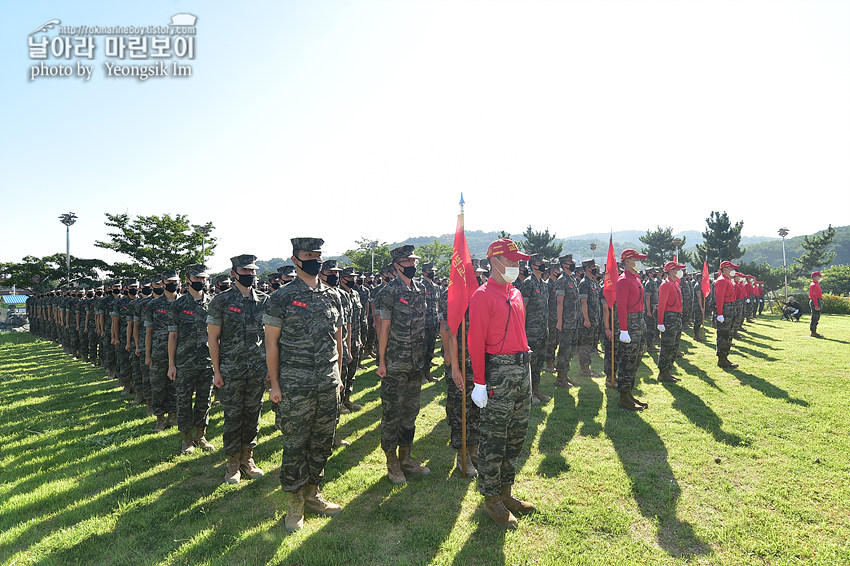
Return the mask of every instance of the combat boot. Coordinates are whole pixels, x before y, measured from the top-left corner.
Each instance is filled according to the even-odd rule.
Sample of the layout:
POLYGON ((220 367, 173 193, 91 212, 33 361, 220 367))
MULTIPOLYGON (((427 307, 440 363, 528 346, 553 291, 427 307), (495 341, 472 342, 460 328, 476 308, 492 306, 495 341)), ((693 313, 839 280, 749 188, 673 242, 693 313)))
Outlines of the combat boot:
POLYGON ((199 427, 195 427, 195 434, 194 439, 196 446, 200 447, 203 451, 208 452, 215 450, 215 446, 208 441, 205 437, 205 435, 207 428, 198 426, 199 427))
POLYGON ((539 392, 539 387, 534 387, 533 385, 532 390, 532 403, 534 403, 536 398, 538 403, 547 403, 552 398, 539 392))
POLYGON ((350 411, 353 412, 358 411, 362 409, 362 405, 355 403, 350 400, 350 395, 346 394, 343 401, 343 405, 350 411))
POLYGON ((583 377, 589 377, 594 378, 599 377, 602 375, 601 374, 595 371, 591 370, 589 366, 585 367, 582 367, 580 372, 580 376, 583 377))
POLYGON ((312 512, 327 516, 336 516, 342 511, 342 507, 339 505, 326 500, 319 491, 319 486, 307 483, 302 492, 303 496, 304 506, 312 512))
POLYGON ((235 484, 239 483, 241 478, 240 465, 240 455, 236 453, 234 454, 227 455, 227 459, 225 477, 225 482, 228 484, 235 484))
POLYGON ((728 368, 732 369, 738 367, 738 364, 735 364, 729 361, 727 355, 718 356, 717 366, 721 368, 728 368))
POLYGON ((169 413, 168 415, 167 424, 166 428, 169 428, 173 426, 177 426, 178 422, 177 421, 177 414, 175 413, 169 413))
POLYGON ((336 448, 342 447, 346 447, 350 446, 350 442, 339 437, 337 433, 335 431, 333 441, 333 447, 336 448))
POLYGON ((132 405, 137 406, 143 404, 145 401, 141 391, 136 391, 136 394, 134 400, 132 401, 132 405))
POLYGON ((639 400, 635 398, 631 390, 628 394, 629 397, 632 401, 638 408, 639 409, 644 409, 648 407, 648 403, 639 400))
POLYGON ((399 460, 394 451, 384 451, 387 459, 387 465, 388 477, 391 482, 396 485, 400 485, 406 483, 406 479, 401 468, 399 460))
POLYGON ((554 385, 557 387, 568 388, 573 385, 563 372, 558 371, 554 385))
POLYGON ((662 382, 669 382, 674 383, 679 381, 671 375, 668 370, 664 370, 659 372, 657 379, 657 381, 662 382))
POLYGON ((620 392, 619 399, 619 405, 624 408, 633 411, 640 410, 640 408, 632 399, 628 393, 620 392))
POLYGON ((305 501, 302 493, 303 489, 296 492, 290 492, 287 513, 285 519, 285 526, 286 530, 291 532, 299 530, 303 528, 303 514, 305 501))
MULTIPOLYGON (((466 459, 465 474, 466 477, 475 477, 479 474, 476 469, 472 463, 469 451, 469 447, 467 447, 466 459)), ((457 452, 456 465, 456 469, 463 475, 464 468, 462 460, 461 452, 459 449, 457 452)))
POLYGON ((149 400, 145 400, 147 408, 146 416, 151 417, 149 416, 154 416, 154 411, 152 406, 152 402, 149 400))
POLYGON ((193 454, 195 447, 194 439, 190 430, 181 431, 182 439, 181 454, 193 454))
POLYGON ((244 473, 247 478, 252 479, 256 479, 264 476, 264 472, 255 463, 252 457, 253 449, 242 450, 239 460, 240 471, 244 473))
POLYGON ((121 393, 122 396, 126 396, 131 394, 132 392, 132 385, 130 384, 125 384, 121 393))
POLYGON ((161 432, 165 430, 166 426, 166 421, 165 416, 157 416, 156 419, 157 419, 156 424, 153 430, 155 432, 161 432))
POLYGON ((411 448, 399 446, 398 451, 398 458, 402 471, 409 474, 426 476, 430 474, 430 469, 419 464, 415 459, 411 458, 410 453, 411 448))
POLYGON ((536 509, 533 505, 529 503, 516 498, 512 494, 512 485, 503 485, 501 491, 500 497, 506 509, 513 513, 533 513, 536 509))
POLYGON ((467 446, 467 453, 472 463, 477 469, 478 463, 479 445, 477 444, 472 444, 467 446))
POLYGON ((338 410, 339 414, 349 414, 351 411, 349 409, 344 403, 340 403, 338 407, 338 410))
POLYGON ((517 519, 514 516, 505 506, 500 495, 485 496, 484 501, 484 509, 497 525, 510 529, 515 529, 518 523, 517 519))

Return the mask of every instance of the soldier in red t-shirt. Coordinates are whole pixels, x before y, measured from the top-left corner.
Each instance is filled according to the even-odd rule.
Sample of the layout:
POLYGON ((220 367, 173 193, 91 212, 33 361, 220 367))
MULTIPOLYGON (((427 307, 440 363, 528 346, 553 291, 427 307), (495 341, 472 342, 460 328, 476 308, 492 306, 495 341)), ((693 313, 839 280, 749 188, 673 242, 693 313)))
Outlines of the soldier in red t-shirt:
POLYGON ((810 284, 809 291, 810 309, 811 313, 810 330, 810 337, 822 338, 823 336, 817 332, 817 328, 821 314, 822 304, 822 291, 820 285, 820 281, 822 278, 820 271, 814 271, 811 275, 812 280, 810 284))

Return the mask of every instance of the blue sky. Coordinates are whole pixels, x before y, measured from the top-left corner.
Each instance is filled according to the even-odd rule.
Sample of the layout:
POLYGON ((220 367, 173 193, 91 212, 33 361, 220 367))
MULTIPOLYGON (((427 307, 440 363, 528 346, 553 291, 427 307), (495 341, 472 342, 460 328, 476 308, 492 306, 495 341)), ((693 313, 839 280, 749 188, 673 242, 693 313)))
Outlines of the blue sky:
POLYGON ((4 196, 19 195, 30 201, 0 223, 0 261, 64 251, 64 229, 56 216, 72 210, 81 218, 72 229, 72 254, 114 260, 118 257, 92 245, 105 237, 104 212, 138 214, 185 213, 195 222, 213 221, 220 244, 211 266, 221 270, 233 254, 251 252, 263 258, 288 257, 291 236, 324 236, 328 253, 341 253, 363 236, 388 241, 453 231, 460 191, 466 196, 467 229, 522 231, 529 225, 565 236, 604 231, 672 226, 676 230, 702 229, 710 210, 724 210, 745 223, 744 234, 773 236, 784 225, 796 236, 850 221, 850 3, 807 1, 652 2, 630 1, 354 1, 344 2, 37 2, 7 4, 0 27, 0 67, 6 108, 0 140, 0 182, 4 196), (67 25, 167 25, 173 14, 197 15, 196 55, 190 78, 111 78, 104 76, 103 37, 99 37, 93 79, 46 78, 29 81, 28 35, 53 17, 67 25))

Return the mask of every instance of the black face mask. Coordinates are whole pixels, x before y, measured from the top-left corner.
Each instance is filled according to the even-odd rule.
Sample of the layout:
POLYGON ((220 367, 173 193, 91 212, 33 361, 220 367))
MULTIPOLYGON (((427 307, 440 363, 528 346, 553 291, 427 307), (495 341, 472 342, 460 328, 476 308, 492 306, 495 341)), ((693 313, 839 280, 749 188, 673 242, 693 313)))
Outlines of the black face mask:
POLYGON ((332 287, 334 287, 338 286, 339 281, 339 277, 337 273, 333 273, 326 276, 326 284, 332 287))
POLYGON ((102 297, 103 295, 103 291, 98 291, 94 294, 98 297, 102 297))
POLYGON ((218 288, 218 292, 224 292, 230 289, 230 285, 219 285, 218 288))
POLYGON ((597 276, 599 274, 599 270, 596 268, 594 268, 590 270, 590 272, 593 276, 597 276))
POLYGON ((172 293, 176 292, 180 286, 176 283, 166 283, 164 286, 165 291, 172 293))
POLYGON ((316 258, 312 259, 306 260, 301 260, 300 269, 309 275, 313 276, 318 275, 321 270, 321 261, 316 258))
POLYGON ((141 294, 146 297, 151 295, 152 293, 152 289, 150 288, 144 288, 141 290, 141 294))
POLYGON ((279 282, 275 282, 271 283, 271 288, 276 290, 280 288, 281 287, 281 283, 279 282))
POLYGON ((432 272, 426 272, 422 274, 425 275, 423 276, 430 280, 433 280, 434 276, 434 273, 432 272))
POLYGON ((190 285, 192 289, 199 292, 205 289, 205 282, 190 282, 190 285))
POLYGON ((131 296, 135 296, 137 294, 138 290, 134 288, 130 288, 127 293, 131 296))
POLYGON ((353 289, 355 286, 355 282, 353 281, 344 281, 344 285, 350 289, 353 289))
POLYGON ((160 296, 164 293, 164 289, 161 287, 157 288, 153 288, 152 291, 155 295, 160 296))
POLYGON ((389 283, 392 279, 392 277, 388 276, 384 277, 384 283, 389 283))
POLYGON ((402 273, 406 278, 411 279, 415 276, 416 271, 416 267, 414 266, 408 266, 402 268, 402 273))
POLYGON ((239 274, 237 278, 240 285, 247 288, 251 287, 255 284, 256 280, 256 276, 247 274, 239 274))
POLYGON ((92 292, 87 292, 86 295, 87 298, 92 298, 94 295, 94 293, 92 292))
POLYGON ((529 272, 528 268, 524 268, 520 270, 521 275, 525 277, 527 277, 529 276, 529 272))
POLYGON ((113 289, 112 292, 113 295, 119 295, 121 294, 121 290, 119 289, 113 289))

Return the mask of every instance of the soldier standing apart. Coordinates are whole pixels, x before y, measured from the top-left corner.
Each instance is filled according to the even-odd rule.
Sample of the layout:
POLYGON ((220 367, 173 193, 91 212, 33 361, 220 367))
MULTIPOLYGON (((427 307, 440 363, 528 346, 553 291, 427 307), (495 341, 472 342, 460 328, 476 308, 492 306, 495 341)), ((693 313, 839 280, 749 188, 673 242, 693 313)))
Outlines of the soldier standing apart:
POLYGON ((727 260, 720 263, 720 274, 715 282, 714 289, 717 316, 716 347, 716 354, 718 359, 717 366, 723 368, 734 368, 738 365, 731 363, 728 359, 732 341, 732 322, 731 318, 734 314, 736 295, 735 285, 732 279, 738 266, 727 260))
POLYGON ((558 258, 563 271, 555 285, 557 308, 556 326, 559 336, 557 363, 557 377, 555 383, 556 387, 567 387, 580 385, 579 383, 569 378, 570 362, 577 339, 578 324, 580 304, 578 288, 578 283, 574 277, 575 265, 571 253, 558 258))
POLYGON ((378 337, 379 346, 377 375, 382 379, 381 384, 382 417, 381 424, 381 445, 387 459, 388 477, 393 484, 405 484, 405 473, 412 475, 428 475, 431 471, 413 459, 410 454, 415 432, 415 421, 420 409, 420 394, 423 375, 431 370, 426 365, 425 320, 427 311, 425 291, 421 283, 413 280, 416 270, 416 261, 420 256, 414 255, 414 245, 405 245, 392 250, 391 255, 397 276, 380 291, 375 303, 375 309, 379 318, 378 337))
POLYGON ((546 351, 548 340, 548 292, 547 285, 541 277, 547 268, 547 264, 535 253, 529 261, 531 276, 524 280, 519 286, 525 309, 525 321, 526 339, 531 351, 531 372, 532 404, 545 403, 552 398, 539 392, 539 387, 541 375, 546 358, 546 351))
POLYGON ((177 292, 179 285, 179 277, 176 271, 165 271, 161 277, 164 294, 152 300, 147 306, 144 317, 144 323, 146 330, 145 348, 146 354, 145 364, 150 367, 149 376, 151 387, 151 397, 154 414, 157 420, 154 431, 159 432, 166 428, 177 424, 176 406, 176 391, 174 383, 168 378, 168 325, 170 304, 177 299, 177 292), (170 415, 166 422, 166 414, 170 415))
POLYGON ((820 271, 814 271, 811 275, 812 280, 809 288, 810 310, 811 314, 810 327, 810 337, 822 338, 823 336, 817 332, 817 328, 821 314, 822 304, 822 291, 820 285, 822 276, 820 271))
POLYGON ((578 329, 580 376, 585 377, 600 377, 601 373, 591 370, 592 356, 597 350, 599 336, 600 300, 601 289, 598 283, 598 270, 593 259, 581 261, 585 276, 578 285, 581 312, 579 316, 581 323, 578 329))
POLYGON ((668 276, 667 280, 661 283, 659 290, 659 301, 657 307, 657 329, 660 333, 660 351, 657 364, 659 370, 658 381, 663 382, 676 382, 681 380, 671 375, 674 360, 677 356, 682 329, 682 312, 683 306, 682 293, 679 283, 684 265, 671 261, 665 264, 664 269, 668 276))
POLYGON ((182 437, 181 454, 191 454, 196 446, 207 452, 216 449, 205 437, 209 419, 213 374, 208 345, 208 337, 206 321, 211 297, 206 293, 207 267, 201 264, 187 266, 188 292, 171 303, 168 328, 168 355, 169 361, 168 378, 175 383, 178 421, 178 428, 182 437))
POLYGON ((636 378, 636 372, 645 348, 646 323, 644 314, 645 300, 645 291, 638 278, 638 261, 646 259, 646 255, 639 254, 635 249, 627 249, 620 253, 624 271, 618 280, 616 290, 620 348, 619 365, 617 373, 617 386, 620 406, 630 410, 642 410, 649 405, 634 398, 632 393, 636 378))
POLYGON ((271 295, 264 318, 266 361, 271 383, 270 400, 278 405, 284 442, 280 476, 282 489, 290 494, 285 522, 288 532, 302 529, 304 508, 319 514, 333 516, 342 511, 341 507, 324 499, 319 491, 326 463, 332 451, 341 389, 343 312, 339 294, 319 279, 322 239, 304 237, 291 239, 297 278, 271 295))
POLYGON ((510 284, 517 277, 519 261, 528 260, 529 256, 518 251, 516 244, 508 239, 499 239, 489 245, 487 255, 490 259, 491 277, 472 294, 469 307, 470 325, 469 348, 474 374, 473 402, 481 409, 479 458, 478 463, 478 488, 484 499, 484 508, 493 520, 502 527, 515 528, 518 522, 513 513, 525 513, 534 511, 534 506, 512 496, 512 486, 515 480, 516 462, 526 437, 531 403, 531 374, 529 348, 526 338, 524 306, 521 293, 510 284))
POLYGON ((207 325, 209 350, 214 373, 213 384, 220 389, 220 397, 224 412, 223 441, 227 461, 225 483, 234 484, 240 481, 242 474, 251 479, 265 475, 253 460, 253 450, 257 444, 260 415, 267 376, 263 342, 263 316, 268 295, 254 289, 256 282, 256 255, 243 254, 231 258, 232 268, 230 273, 234 281, 232 288, 213 298, 208 307, 207 325))

